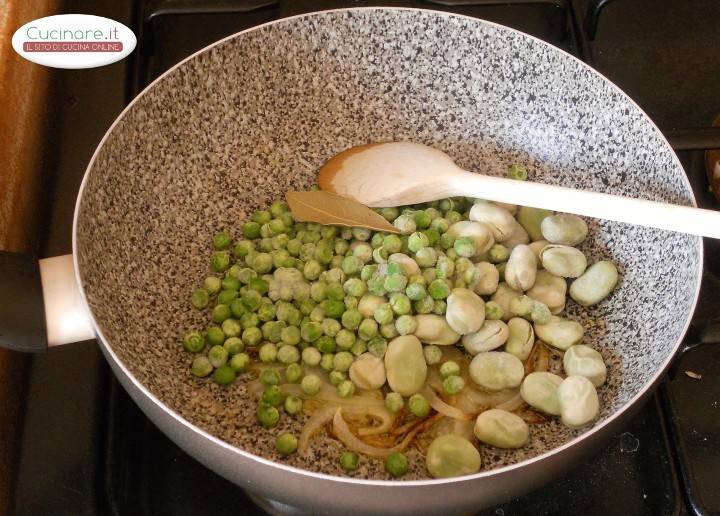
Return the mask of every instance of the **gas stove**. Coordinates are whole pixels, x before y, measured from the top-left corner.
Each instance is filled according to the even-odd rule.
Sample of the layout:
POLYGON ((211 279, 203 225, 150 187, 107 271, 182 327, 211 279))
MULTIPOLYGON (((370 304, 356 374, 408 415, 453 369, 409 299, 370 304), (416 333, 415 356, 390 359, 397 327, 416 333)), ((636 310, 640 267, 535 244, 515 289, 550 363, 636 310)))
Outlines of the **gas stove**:
MULTIPOLYGON (((48 193, 50 220, 42 251, 48 256, 71 252, 70 232, 75 195, 87 163, 104 132, 126 103, 153 79, 186 56, 227 35, 283 17, 324 9, 381 5, 443 10, 497 22, 537 36, 587 62, 621 87, 651 116, 677 151, 702 208, 720 209, 706 176, 707 149, 720 149, 720 133, 710 127, 720 111, 720 90, 716 78, 720 57, 716 50, 720 4, 715 0, 620 0, 412 0, 387 2, 307 0, 151 0, 144 2, 70 0, 64 11, 112 17, 135 29, 139 45, 129 60, 99 69, 57 71, 54 94, 58 102, 53 119, 53 181, 48 193)), ((259 505, 245 493, 189 457, 149 422, 113 378, 93 341, 53 350, 31 361, 13 502, 15 514, 128 515, 263 514, 272 508, 259 505)), ((606 447, 548 487, 477 514, 697 514, 720 513, 720 368, 720 322, 716 307, 720 300, 720 242, 706 240, 704 281, 699 304, 683 348, 656 395, 606 447)))

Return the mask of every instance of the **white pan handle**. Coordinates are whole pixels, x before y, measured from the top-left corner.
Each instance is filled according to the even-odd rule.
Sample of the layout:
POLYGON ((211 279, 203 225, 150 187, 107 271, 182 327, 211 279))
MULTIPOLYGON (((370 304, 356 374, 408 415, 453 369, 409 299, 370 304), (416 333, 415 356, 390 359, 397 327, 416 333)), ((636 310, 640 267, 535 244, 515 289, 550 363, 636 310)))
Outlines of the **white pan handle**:
POLYGON ((91 339, 95 337, 87 308, 83 300, 75 277, 73 265, 73 256, 70 254, 39 260, 39 264, 45 311, 47 342, 48 347, 91 339))
POLYGON ((32 256, 19 253, 0 251, 0 347, 22 352, 41 352, 52 346, 95 338, 89 315, 75 280, 72 255, 68 255, 39 260, 32 256))

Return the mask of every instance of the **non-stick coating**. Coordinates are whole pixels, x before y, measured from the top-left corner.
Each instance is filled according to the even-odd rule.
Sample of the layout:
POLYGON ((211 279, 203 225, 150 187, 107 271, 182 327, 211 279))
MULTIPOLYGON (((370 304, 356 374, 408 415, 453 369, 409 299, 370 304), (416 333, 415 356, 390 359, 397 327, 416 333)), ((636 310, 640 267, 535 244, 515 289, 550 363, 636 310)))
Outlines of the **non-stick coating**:
MULTIPOLYGON (((381 140, 413 140, 433 145, 449 153, 462 168, 500 176, 511 163, 526 164, 532 180, 689 205, 694 200, 681 166, 660 133, 633 102, 601 76, 567 54, 516 31, 474 19, 428 11, 385 9, 356 9, 291 18, 242 33, 195 55, 154 83, 126 110, 109 132, 91 163, 78 207, 75 250, 81 283, 111 361, 115 359, 161 402, 190 423, 238 448, 279 461, 271 446, 277 431, 293 426, 286 417, 275 432, 259 429, 242 383, 226 388, 192 377, 188 369, 192 358, 181 349, 180 336, 189 328, 201 328, 207 320, 189 305, 189 294, 209 272, 210 235, 225 227, 236 235, 248 214, 283 196, 284 191, 309 187, 321 162, 349 146, 381 140)), ((608 382, 601 390, 601 424, 647 387, 676 350, 694 306, 700 269, 700 238, 613 223, 591 221, 591 237, 581 246, 591 261, 605 257, 617 263, 623 277, 612 297, 588 311, 569 303, 569 316, 582 320, 588 329, 586 343, 601 351, 609 368, 608 382)), ((531 443, 520 451, 483 450, 484 469, 513 463, 553 449, 581 434, 554 422, 533 428, 531 443)), ((281 459, 286 464, 337 474, 338 444, 327 442, 316 450, 310 463, 299 458, 281 459)), ((370 461, 360 474, 386 479, 381 467, 370 461)), ((420 463, 409 479, 423 476, 420 463)))

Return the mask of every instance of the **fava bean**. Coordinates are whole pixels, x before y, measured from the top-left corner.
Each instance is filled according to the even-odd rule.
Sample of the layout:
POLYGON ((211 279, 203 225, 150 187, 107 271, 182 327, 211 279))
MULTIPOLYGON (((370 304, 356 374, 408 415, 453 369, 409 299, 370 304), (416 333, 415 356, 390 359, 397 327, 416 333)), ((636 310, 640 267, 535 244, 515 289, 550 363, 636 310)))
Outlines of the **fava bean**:
POLYGON ((496 447, 509 449, 522 447, 529 440, 529 430, 528 426, 522 418, 510 412, 498 409, 491 409, 485 411, 478 415, 474 428, 474 433, 478 440, 496 447))

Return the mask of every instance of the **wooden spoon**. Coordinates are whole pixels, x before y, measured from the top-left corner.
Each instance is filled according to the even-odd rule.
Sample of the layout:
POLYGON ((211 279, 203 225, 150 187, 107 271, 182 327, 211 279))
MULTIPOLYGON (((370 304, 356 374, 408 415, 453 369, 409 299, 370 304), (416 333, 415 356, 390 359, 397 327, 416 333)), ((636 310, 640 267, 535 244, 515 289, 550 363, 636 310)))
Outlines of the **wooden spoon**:
POLYGON ((320 170, 318 181, 321 188, 358 201, 370 207, 386 207, 412 204, 456 196, 466 196, 507 203, 540 208, 715 238, 720 238, 720 212, 551 185, 489 176, 467 172, 458 167, 446 153, 428 146, 410 142, 391 142, 365 145, 351 148, 330 159, 320 170))

